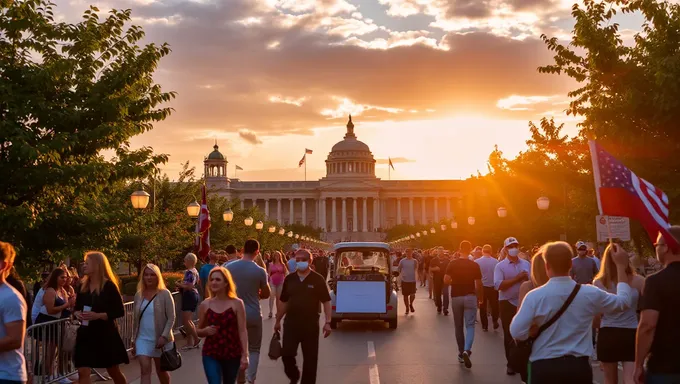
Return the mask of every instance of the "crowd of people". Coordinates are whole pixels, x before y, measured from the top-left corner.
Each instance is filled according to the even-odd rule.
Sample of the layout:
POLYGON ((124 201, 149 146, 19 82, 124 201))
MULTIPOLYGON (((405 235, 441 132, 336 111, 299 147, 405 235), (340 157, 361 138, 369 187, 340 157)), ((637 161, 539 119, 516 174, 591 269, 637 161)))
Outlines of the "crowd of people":
MULTIPOLYGON (((675 330, 680 318, 680 252, 669 247, 661 235, 655 244, 657 259, 665 268, 649 277, 641 277, 632 266, 629 253, 619 244, 609 243, 601 258, 582 241, 572 246, 563 242, 552 242, 533 249, 531 253, 523 252, 517 239, 509 236, 496 254, 490 245, 475 246, 464 240, 455 251, 439 247, 427 250, 408 248, 394 251, 391 261, 398 272, 405 316, 414 316, 416 289, 425 287, 438 315, 453 315, 459 362, 471 369, 476 324, 480 322, 482 331, 502 329, 508 375, 519 374, 524 382, 532 384, 590 384, 593 380, 591 361, 599 361, 607 384, 625 383, 680 384, 680 333, 675 330)), ((323 251, 300 249, 286 253, 278 251, 261 253, 258 241, 250 239, 240 251, 230 245, 222 252, 211 252, 207 263, 197 270, 197 257, 190 253, 184 259, 186 270, 174 288, 181 296, 181 318, 175 319, 175 301, 156 264, 148 264, 142 269, 133 303, 131 352, 141 369, 141 384, 150 384, 154 367, 160 383, 170 383, 170 375, 163 367, 162 356, 175 350, 173 331, 176 320, 182 323, 181 331, 186 340, 183 350, 200 349, 207 383, 256 383, 264 327, 261 300, 269 300, 269 318, 275 317, 274 332, 283 332, 281 354, 284 372, 290 383, 316 383, 319 339, 331 335, 331 310, 328 278, 334 263, 323 251), (296 357, 299 345, 303 352, 302 370, 297 366, 296 357), (318 322, 323 311, 325 322, 318 322)), ((57 376, 75 366, 80 383, 90 383, 91 369, 105 368, 115 384, 127 383, 119 366, 129 363, 128 351, 114 320, 126 316, 118 282, 105 255, 99 251, 85 254, 81 279, 75 270, 62 265, 47 274, 35 285, 33 306, 26 305, 30 297, 23 283, 12 274, 15 252, 11 244, 0 242, 0 384, 30 382, 35 375, 57 376), (37 366, 28 367, 23 355, 27 326, 69 318, 79 320, 72 351, 63 348, 70 334, 61 322, 61 337, 42 330, 27 336, 38 341, 45 357, 37 366)), ((670 234, 680 240, 680 227, 671 227, 670 234)))

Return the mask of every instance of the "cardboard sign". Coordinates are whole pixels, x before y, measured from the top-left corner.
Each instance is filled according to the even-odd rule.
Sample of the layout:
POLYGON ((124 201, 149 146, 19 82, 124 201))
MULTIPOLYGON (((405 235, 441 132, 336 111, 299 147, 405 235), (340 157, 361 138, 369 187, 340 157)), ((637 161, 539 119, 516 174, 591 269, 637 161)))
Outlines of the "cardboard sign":
POLYGON ((628 217, 608 216, 597 215, 596 218, 596 224, 597 238, 598 242, 606 242, 610 240, 609 231, 611 231, 611 237, 615 239, 619 239, 623 241, 631 241, 630 221, 628 217))

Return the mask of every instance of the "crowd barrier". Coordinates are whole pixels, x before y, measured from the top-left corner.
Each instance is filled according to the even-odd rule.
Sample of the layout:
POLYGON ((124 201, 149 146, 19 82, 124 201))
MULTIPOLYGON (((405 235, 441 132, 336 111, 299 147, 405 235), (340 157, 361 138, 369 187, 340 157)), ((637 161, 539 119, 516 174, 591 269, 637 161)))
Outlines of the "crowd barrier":
MULTIPOLYGON (((71 351, 66 351, 64 347, 67 332, 80 324, 76 321, 69 319, 60 319, 33 325, 27 328, 24 346, 24 354, 26 361, 28 373, 32 380, 32 384, 45 384, 54 383, 77 373, 73 361, 71 351)), ((133 329, 133 302, 125 302, 124 307, 124 316, 115 320, 125 347, 128 352, 132 351, 133 329)), ((174 329, 178 329, 181 325, 181 296, 176 292, 172 294, 174 300, 176 313, 174 329)), ((101 381, 108 379, 93 369, 93 374, 97 375, 101 381)))

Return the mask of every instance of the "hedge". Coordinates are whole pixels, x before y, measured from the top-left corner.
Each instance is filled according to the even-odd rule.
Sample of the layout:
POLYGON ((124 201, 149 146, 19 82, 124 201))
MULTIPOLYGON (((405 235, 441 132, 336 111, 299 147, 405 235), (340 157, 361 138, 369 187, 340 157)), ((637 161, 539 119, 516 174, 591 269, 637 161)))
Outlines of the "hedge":
MULTIPOLYGON (((138 280, 138 275, 128 275, 118 276, 122 290, 122 294, 128 296, 134 296, 136 292, 137 288, 138 280)), ((183 272, 163 272, 162 275, 166 285, 167 289, 171 291, 171 292, 175 290, 175 282, 183 280, 183 272)))

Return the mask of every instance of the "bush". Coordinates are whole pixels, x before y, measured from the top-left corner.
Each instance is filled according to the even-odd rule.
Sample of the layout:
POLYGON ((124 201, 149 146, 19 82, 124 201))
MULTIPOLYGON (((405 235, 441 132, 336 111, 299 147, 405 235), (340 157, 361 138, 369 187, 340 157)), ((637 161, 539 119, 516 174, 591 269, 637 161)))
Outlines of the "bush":
POLYGON ((134 296, 136 292, 137 288, 137 281, 129 281, 124 284, 122 284, 123 289, 122 290, 122 294, 125 296, 134 296))
MULTIPOLYGON (((138 282, 138 275, 130 275, 118 276, 122 290, 122 294, 125 295, 134 296, 138 282)), ((171 292, 175 290, 175 282, 183 280, 183 272, 163 272, 162 276, 166 285, 167 289, 171 291, 171 292)))

